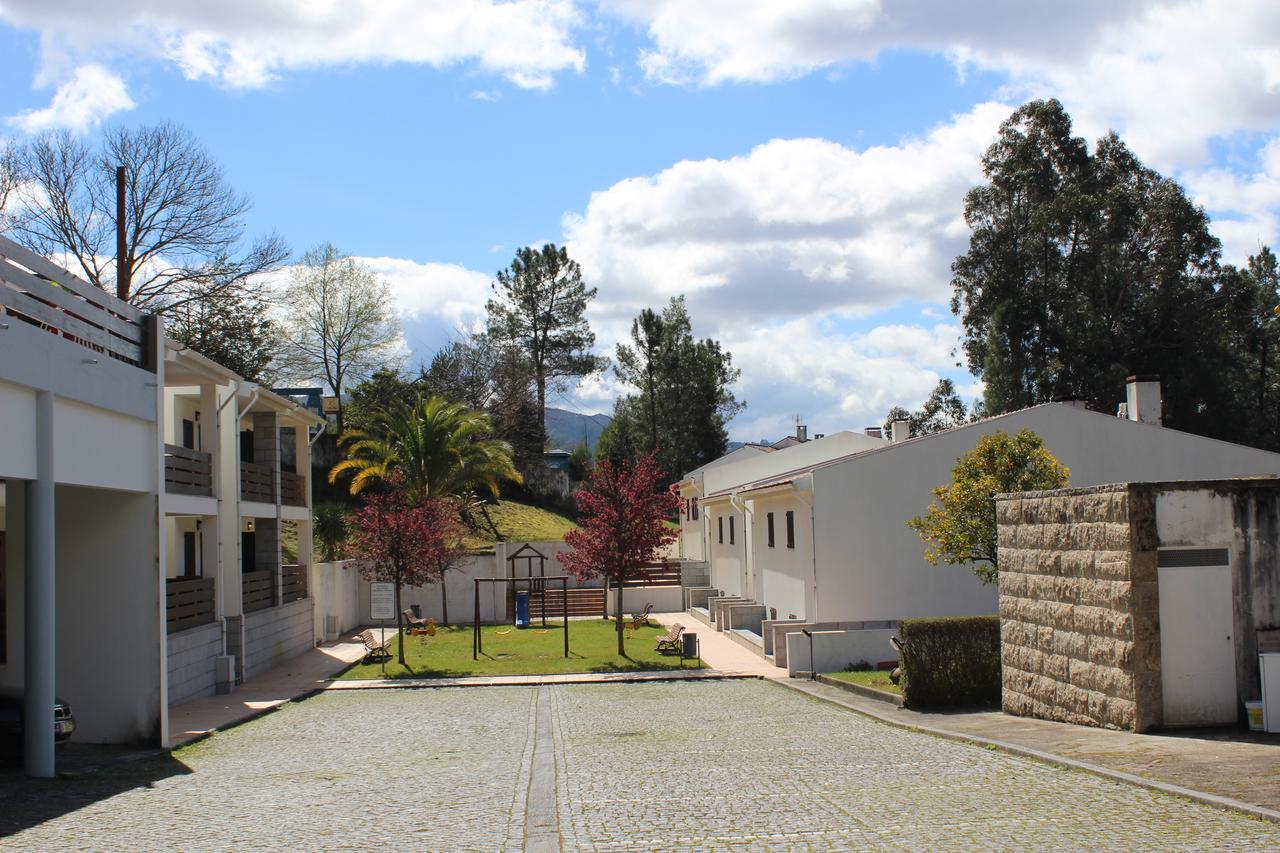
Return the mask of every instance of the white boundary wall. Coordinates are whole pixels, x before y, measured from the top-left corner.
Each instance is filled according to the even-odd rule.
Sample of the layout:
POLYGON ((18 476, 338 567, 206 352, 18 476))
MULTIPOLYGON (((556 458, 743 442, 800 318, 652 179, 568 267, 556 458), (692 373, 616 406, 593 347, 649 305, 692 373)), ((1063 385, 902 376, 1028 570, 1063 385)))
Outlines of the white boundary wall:
MULTIPOLYGON (((827 672, 840 671, 851 665, 866 662, 874 667, 877 663, 898 658, 889 638, 896 634, 896 629, 861 629, 863 630, 812 631, 812 653, 817 665, 817 672, 827 672)), ((810 638, 799 632, 786 634, 788 674, 794 677, 797 673, 814 671, 810 661, 810 638)))

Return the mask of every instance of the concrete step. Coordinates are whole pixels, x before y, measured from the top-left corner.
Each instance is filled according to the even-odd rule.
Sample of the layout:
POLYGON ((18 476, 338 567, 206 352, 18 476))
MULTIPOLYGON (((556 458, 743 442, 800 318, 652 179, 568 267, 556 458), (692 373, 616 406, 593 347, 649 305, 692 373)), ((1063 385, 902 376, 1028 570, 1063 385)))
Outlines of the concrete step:
POLYGON ((724 631, 725 635, 740 645, 763 657, 763 639, 755 633, 745 629, 733 629, 724 631))

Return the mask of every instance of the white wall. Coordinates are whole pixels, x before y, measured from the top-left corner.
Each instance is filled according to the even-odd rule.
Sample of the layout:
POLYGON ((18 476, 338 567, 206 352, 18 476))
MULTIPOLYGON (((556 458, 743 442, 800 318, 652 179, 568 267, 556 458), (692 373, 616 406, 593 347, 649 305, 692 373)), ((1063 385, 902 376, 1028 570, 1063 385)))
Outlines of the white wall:
POLYGON ((726 500, 719 500, 702 509, 708 524, 708 548, 711 567, 711 585, 729 595, 743 595, 745 591, 744 575, 745 569, 745 555, 748 538, 743 513, 726 500), (720 518, 723 518, 723 543, 719 542, 720 518), (732 543, 730 536, 730 517, 734 520, 734 535, 732 543))
MULTIPOLYGON (((683 589, 678 586, 660 586, 658 587, 629 587, 623 589, 623 614, 628 615, 642 612, 647 605, 652 604, 652 613, 673 613, 683 611, 683 589)), ((607 597, 607 612, 611 617, 615 612, 616 591, 611 590, 607 597)))
POLYGON ((104 410, 96 407, 56 397, 54 417, 54 469, 57 482, 85 486, 143 491, 154 491, 158 482, 157 468, 159 456, 158 435, 154 423, 104 410))
POLYGON ((160 619, 161 609, 154 496, 58 486, 56 523, 59 534, 56 549, 57 693, 71 704, 77 720, 76 740, 87 742, 141 742, 154 740, 159 735, 161 659, 161 640, 165 628, 160 619))
POLYGON ((337 630, 340 636, 364 624, 359 611, 360 593, 360 582, 359 563, 349 560, 330 563, 315 563, 311 565, 309 580, 309 593, 315 602, 313 635, 318 643, 333 639, 325 635, 327 615, 337 617, 337 630))
POLYGON ((32 390, 0 380, 0 437, 0 477, 35 479, 36 433, 35 394, 32 390))
MULTIPOLYGON (((865 662, 874 666, 879 663, 899 659, 889 640, 896 633, 896 629, 863 629, 859 630, 812 631, 812 654, 817 664, 817 673, 841 671, 849 666, 865 662)), ((799 632, 786 634, 788 675, 794 676, 798 673, 815 671, 810 662, 810 638, 799 632)))
POLYGON ((807 619, 813 608, 813 542, 810 507, 794 492, 777 494, 753 500, 754 520, 752 531, 753 567, 760 579, 760 589, 755 599, 768 608, 775 608, 779 619, 798 618, 807 619), (786 548, 786 514, 789 510, 794 512, 795 534, 795 548, 786 548), (768 547, 767 516, 771 511, 774 515, 775 535, 773 548, 768 547))
POLYGON ((816 618, 821 621, 902 619, 929 616, 986 614, 996 612, 997 589, 981 585, 969 567, 925 564, 921 539, 904 524, 908 518, 925 513, 934 486, 948 482, 956 458, 973 447, 981 436, 1003 430, 1012 434, 1025 427, 1042 436, 1048 449, 1069 469, 1072 487, 1118 482, 1216 478, 1280 473, 1280 455, 1135 422, 1063 404, 1048 404, 874 451, 814 471, 818 585, 816 618))

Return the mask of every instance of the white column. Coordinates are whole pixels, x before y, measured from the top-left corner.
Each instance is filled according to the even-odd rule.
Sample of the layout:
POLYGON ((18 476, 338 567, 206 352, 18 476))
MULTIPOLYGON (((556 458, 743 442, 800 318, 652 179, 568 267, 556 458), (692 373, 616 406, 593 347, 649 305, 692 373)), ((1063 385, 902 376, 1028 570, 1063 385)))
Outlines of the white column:
POLYGON ((54 728, 53 710, 55 703, 56 663, 55 511, 54 446, 54 397, 50 391, 40 391, 36 401, 36 479, 26 483, 26 556, 24 576, 25 624, 24 655, 25 688, 24 727, 25 769, 29 776, 48 778, 55 777, 54 728))

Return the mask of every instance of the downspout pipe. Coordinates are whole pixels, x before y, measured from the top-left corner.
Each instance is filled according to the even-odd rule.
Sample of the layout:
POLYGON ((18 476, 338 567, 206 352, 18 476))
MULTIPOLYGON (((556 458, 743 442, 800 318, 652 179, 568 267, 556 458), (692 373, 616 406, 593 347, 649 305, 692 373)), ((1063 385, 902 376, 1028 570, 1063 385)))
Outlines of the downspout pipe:
MULTIPOLYGON (((751 577, 751 571, 753 560, 752 551, 750 547, 750 535, 747 520, 749 515, 754 522, 753 512, 746 502, 736 492, 730 495, 730 505, 743 513, 743 543, 742 547, 743 561, 743 579, 742 583, 744 598, 746 593, 747 582, 751 577)), ((752 587, 753 596, 758 592, 752 587)))
POLYGON ((810 516, 811 541, 813 573, 812 571, 813 582, 812 586, 814 606, 814 611, 812 615, 806 613, 807 621, 817 623, 817 615, 816 611, 819 589, 817 567, 816 534, 812 474, 807 479, 806 487, 802 487, 799 483, 793 482, 792 487, 798 499, 809 508, 810 516))
MULTIPOLYGON (((260 394, 260 389, 255 385, 251 392, 250 399, 245 405, 243 409, 238 410, 236 420, 237 426, 244 415, 249 411, 259 398, 260 394)), ((234 393, 232 399, 234 399, 234 393)))

